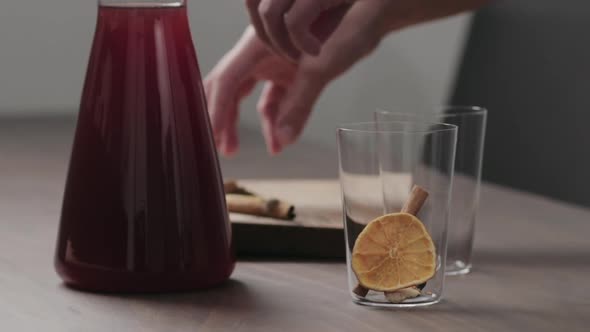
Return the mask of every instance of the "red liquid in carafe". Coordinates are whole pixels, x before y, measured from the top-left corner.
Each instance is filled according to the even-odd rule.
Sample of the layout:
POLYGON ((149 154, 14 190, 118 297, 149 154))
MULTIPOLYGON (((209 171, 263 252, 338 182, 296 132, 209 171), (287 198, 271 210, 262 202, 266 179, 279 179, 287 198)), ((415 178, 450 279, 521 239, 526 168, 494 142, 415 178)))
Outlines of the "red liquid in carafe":
POLYGON ((96 33, 86 79, 66 187, 56 255, 56 269, 67 284, 78 288, 100 291, 162 291, 205 288, 221 283, 229 277, 234 267, 231 237, 220 171, 207 113, 201 78, 189 28, 186 6, 142 8, 120 7, 100 7, 96 33))

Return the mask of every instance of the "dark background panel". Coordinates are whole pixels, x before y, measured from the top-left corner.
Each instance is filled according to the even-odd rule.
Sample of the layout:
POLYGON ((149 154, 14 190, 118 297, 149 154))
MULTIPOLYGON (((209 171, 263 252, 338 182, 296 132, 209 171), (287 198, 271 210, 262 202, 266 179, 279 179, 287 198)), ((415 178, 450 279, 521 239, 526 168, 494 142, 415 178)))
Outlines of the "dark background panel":
POLYGON ((478 104, 490 109, 483 175, 486 180, 549 196, 569 202, 590 206, 590 2, 578 0, 560 1, 541 0, 537 1, 498 1, 477 13, 473 21, 453 93, 450 102, 454 104, 478 104))

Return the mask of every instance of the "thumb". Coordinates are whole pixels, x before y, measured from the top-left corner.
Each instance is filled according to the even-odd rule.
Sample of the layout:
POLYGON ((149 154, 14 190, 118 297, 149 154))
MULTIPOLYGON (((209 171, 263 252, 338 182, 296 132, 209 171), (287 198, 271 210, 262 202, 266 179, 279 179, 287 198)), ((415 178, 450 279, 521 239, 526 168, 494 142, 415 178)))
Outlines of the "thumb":
POLYGON ((295 142, 301 134, 313 109, 313 108, 325 85, 321 80, 314 79, 308 75, 301 74, 296 77, 287 91, 280 105, 276 118, 276 123, 273 130, 281 150, 285 147, 295 142))

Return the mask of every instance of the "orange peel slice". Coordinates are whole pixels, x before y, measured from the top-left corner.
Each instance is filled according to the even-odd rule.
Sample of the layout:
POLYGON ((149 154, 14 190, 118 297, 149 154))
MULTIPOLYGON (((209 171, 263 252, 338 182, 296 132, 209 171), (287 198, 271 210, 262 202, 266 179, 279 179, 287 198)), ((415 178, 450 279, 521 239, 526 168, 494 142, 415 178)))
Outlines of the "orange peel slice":
POLYGON ((405 213, 393 213, 378 218, 370 222, 359 235, 356 240, 352 254, 352 268, 359 282, 363 287, 376 291, 390 292, 424 283, 434 276, 436 268, 436 250, 431 237, 421 221, 413 215, 405 213))

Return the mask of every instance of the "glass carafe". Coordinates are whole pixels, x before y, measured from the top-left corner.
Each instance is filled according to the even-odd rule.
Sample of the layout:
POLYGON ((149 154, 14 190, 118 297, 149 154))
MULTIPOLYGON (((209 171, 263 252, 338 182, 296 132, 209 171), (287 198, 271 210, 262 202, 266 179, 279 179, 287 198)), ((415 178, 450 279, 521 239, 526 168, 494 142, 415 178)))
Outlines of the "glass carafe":
POLYGON ((57 271, 67 285, 84 290, 112 292, 150 292, 197 289, 211 287, 229 278, 235 263, 221 174, 210 126, 198 63, 189 28, 186 1, 132 1, 100 0, 98 20, 83 93, 64 197, 55 261, 57 271))

